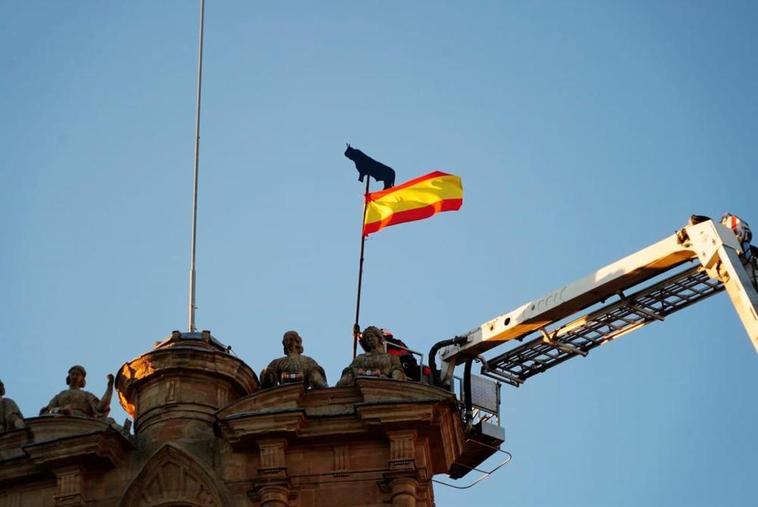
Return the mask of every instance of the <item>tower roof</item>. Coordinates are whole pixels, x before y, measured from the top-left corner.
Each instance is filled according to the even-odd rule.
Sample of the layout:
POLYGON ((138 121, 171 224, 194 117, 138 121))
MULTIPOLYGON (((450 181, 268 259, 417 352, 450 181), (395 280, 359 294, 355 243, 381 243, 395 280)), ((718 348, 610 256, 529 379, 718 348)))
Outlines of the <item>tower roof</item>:
POLYGON ((153 350, 181 347, 183 348, 187 347, 198 348, 221 351, 228 353, 232 348, 224 344, 211 335, 211 332, 207 330, 200 332, 182 332, 175 330, 168 337, 154 345, 153 350))

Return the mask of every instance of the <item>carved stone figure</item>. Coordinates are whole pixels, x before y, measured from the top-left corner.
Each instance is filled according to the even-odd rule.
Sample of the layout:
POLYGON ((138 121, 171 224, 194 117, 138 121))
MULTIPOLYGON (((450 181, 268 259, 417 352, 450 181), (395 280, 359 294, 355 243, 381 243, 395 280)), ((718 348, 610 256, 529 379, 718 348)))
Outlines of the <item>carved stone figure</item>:
POLYGON ((74 365, 68 371, 66 383, 69 387, 52 398, 48 405, 40 410, 40 415, 50 414, 54 415, 58 414, 85 417, 100 418, 106 418, 110 410, 110 404, 113 391, 114 378, 112 374, 107 374, 107 387, 102 399, 98 399, 95 395, 83 389, 86 384, 86 370, 81 365, 74 365))
POLYGON ((10 431, 16 429, 20 429, 26 426, 24 422, 23 417, 19 408, 13 400, 5 397, 5 387, 0 379, 0 432, 10 431))
POLYGON ((324 370, 315 360, 302 354, 303 350, 302 339, 296 331, 287 331, 283 336, 282 342, 285 356, 271 362, 261 373, 261 383, 263 388, 295 383, 304 383, 306 388, 321 388, 328 387, 324 370))
POLYGON ((337 387, 353 385, 357 377, 363 376, 389 378, 397 380, 406 380, 406 376, 398 357, 384 352, 384 338, 381 330, 373 326, 369 326, 363 331, 359 342, 365 353, 357 356, 348 367, 343 370, 341 378, 337 384, 337 387))

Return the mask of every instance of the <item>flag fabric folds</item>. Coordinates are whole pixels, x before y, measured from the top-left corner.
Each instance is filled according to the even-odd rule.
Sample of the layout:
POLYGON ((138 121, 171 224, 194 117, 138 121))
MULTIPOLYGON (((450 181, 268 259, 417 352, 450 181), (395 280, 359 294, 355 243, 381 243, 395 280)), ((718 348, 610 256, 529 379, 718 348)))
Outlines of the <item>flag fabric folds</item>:
POLYGON ((428 218, 440 212, 447 211, 456 211, 462 206, 463 198, 463 191, 460 177, 442 172, 436 171, 388 189, 371 193, 366 196, 366 210, 362 235, 367 236, 387 226, 428 218))

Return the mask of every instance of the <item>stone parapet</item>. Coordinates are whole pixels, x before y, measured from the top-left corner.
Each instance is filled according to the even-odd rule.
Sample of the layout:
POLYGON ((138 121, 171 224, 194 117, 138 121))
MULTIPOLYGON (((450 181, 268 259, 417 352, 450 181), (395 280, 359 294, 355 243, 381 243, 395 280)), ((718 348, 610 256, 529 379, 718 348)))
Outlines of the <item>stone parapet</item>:
MULTIPOLYGON (((87 501, 86 478, 100 476, 104 470, 112 470, 124 465, 133 449, 132 441, 118 429, 104 421, 95 419, 69 416, 47 416, 25 419, 27 428, 0 434, 0 491, 18 485, 29 495, 28 483, 36 484, 39 491, 48 491, 52 493, 53 504, 57 506, 84 505, 87 501)), ((21 496, 16 495, 22 506, 21 496)))
MULTIPOLYGON (((435 474, 446 473, 465 447, 456 398, 450 392, 423 384, 392 380, 357 379, 355 386, 306 391, 300 386, 288 386, 262 391, 241 399, 217 413, 222 437, 230 444, 232 452, 225 458, 231 476, 246 469, 243 462, 254 456, 259 479, 251 481, 250 497, 261 505, 268 505, 263 492, 278 491, 271 505, 282 505, 283 489, 301 505, 432 505, 431 477, 435 474)), ((229 479, 245 481, 241 474, 229 479)))

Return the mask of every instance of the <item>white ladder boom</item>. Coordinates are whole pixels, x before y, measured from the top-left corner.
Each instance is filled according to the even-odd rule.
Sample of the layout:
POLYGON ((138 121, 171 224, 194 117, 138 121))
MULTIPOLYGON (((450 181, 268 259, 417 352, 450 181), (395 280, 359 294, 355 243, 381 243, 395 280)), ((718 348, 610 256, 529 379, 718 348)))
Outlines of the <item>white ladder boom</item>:
POLYGON ((725 289, 754 346, 758 352, 758 294, 756 290, 756 259, 743 263, 746 256, 732 230, 711 220, 687 226, 671 236, 605 267, 583 278, 489 321, 465 334, 466 343, 444 347, 440 353, 443 364, 442 377, 449 380, 456 364, 475 358, 483 359, 482 373, 517 387, 530 377, 577 355, 584 356, 592 349, 622 335, 656 321, 725 289), (488 360, 479 357, 488 350, 515 339, 524 343, 488 360), (613 302, 551 330, 547 327, 613 298, 613 302), (683 269, 676 269, 686 263, 695 263, 683 269), (659 277, 664 278, 649 285, 644 285, 659 277))

